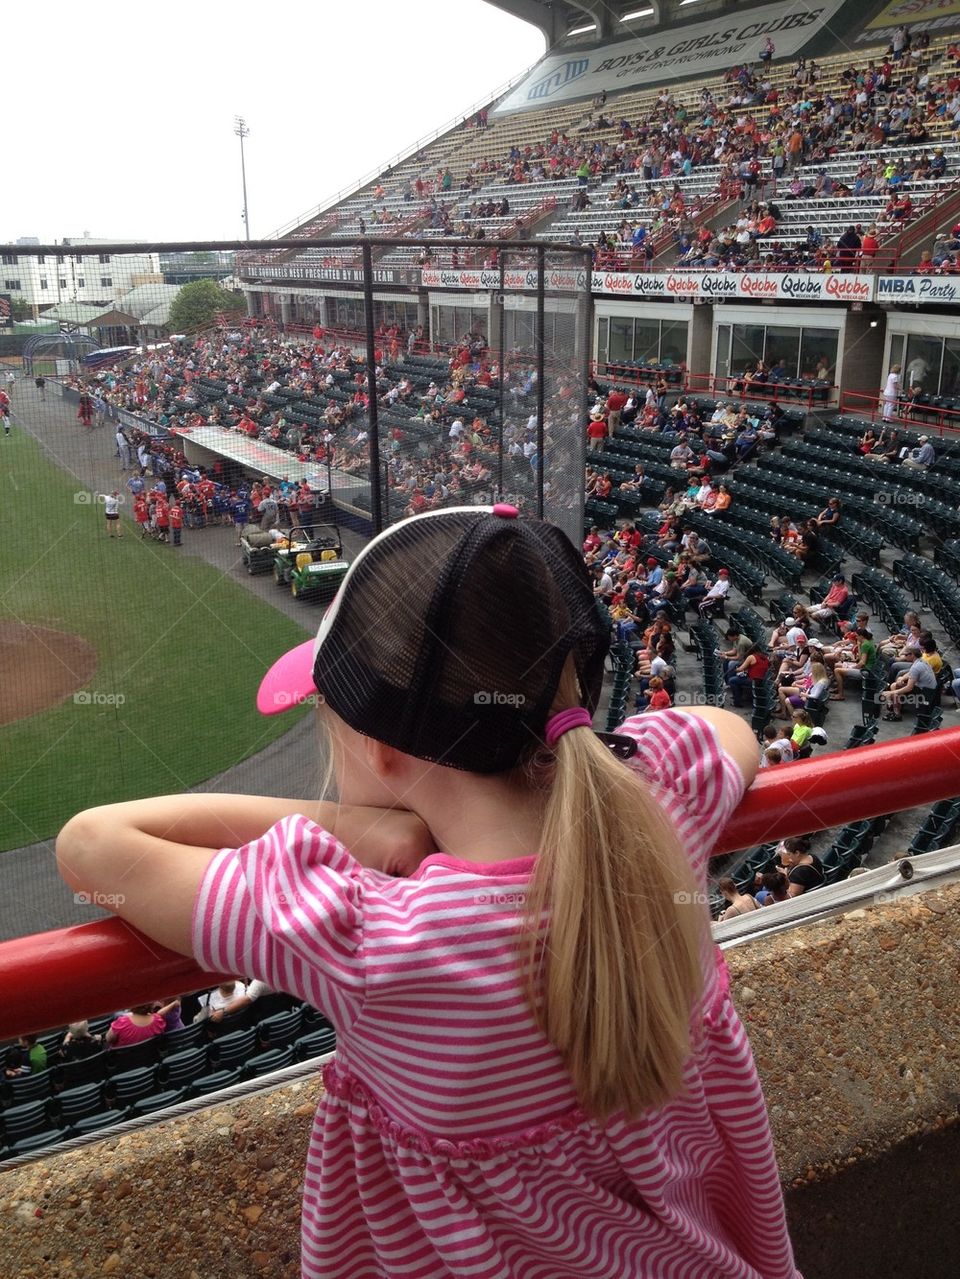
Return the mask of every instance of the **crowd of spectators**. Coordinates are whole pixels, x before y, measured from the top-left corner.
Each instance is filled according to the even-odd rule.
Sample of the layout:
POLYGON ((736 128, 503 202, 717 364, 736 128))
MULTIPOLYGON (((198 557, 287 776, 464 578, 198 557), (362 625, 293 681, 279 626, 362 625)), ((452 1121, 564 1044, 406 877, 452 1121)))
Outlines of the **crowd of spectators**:
POLYGON ((915 184, 944 178, 950 170, 943 146, 930 146, 932 127, 940 121, 960 130, 960 70, 950 52, 942 69, 933 67, 926 52, 930 37, 904 32, 882 57, 849 63, 830 92, 822 87, 823 72, 816 62, 798 58, 783 88, 769 73, 770 51, 755 65, 743 64, 727 71, 724 88, 683 99, 665 87, 635 120, 595 102, 593 112, 567 131, 556 127, 540 143, 511 146, 502 156, 476 159, 458 185, 448 166, 403 184, 404 201, 429 201, 428 218, 433 229, 465 236, 478 233, 471 220, 507 214, 510 202, 504 197, 483 200, 483 189, 491 184, 523 186, 576 178, 579 184, 569 203, 573 212, 600 207, 624 212, 616 231, 602 230, 593 241, 574 229, 571 240, 593 246, 598 268, 621 266, 639 270, 674 236, 680 265, 726 269, 850 270, 876 256, 882 236, 915 216, 915 184), (880 194, 888 199, 880 221, 864 225, 853 221, 836 240, 809 228, 804 238, 777 236, 784 202, 823 197, 849 202, 852 212, 859 198, 880 194), (906 144, 917 148, 909 159, 866 154, 849 183, 830 174, 829 161, 839 154, 874 153, 906 144), (703 210, 718 199, 743 198, 745 209, 734 224, 716 233, 703 225, 703 210), (690 195, 681 181, 703 166, 717 166, 718 174, 710 192, 690 195), (617 180, 606 189, 597 190, 611 176, 617 180))
MULTIPOLYGON (((239 520, 238 511, 260 521, 258 498, 275 489, 282 515, 309 501, 309 487, 291 500, 285 480, 276 485, 265 479, 257 492, 220 461, 207 471, 187 465, 180 433, 209 425, 284 450, 296 460, 361 480, 370 480, 367 366, 345 344, 328 342, 321 328, 308 337, 290 337, 265 326, 232 331, 223 329, 100 373, 69 378, 67 384, 105 406, 105 413, 121 408, 144 420, 144 430, 117 426, 117 452, 121 466, 151 473, 160 483, 160 495, 176 490, 184 504, 186 527, 239 520)), ((388 499, 409 515, 453 500, 473 502, 489 499, 494 478, 500 476, 499 451, 503 448, 505 480, 522 507, 530 498, 538 466, 537 375, 533 357, 519 349, 508 353, 502 375, 506 413, 502 431, 491 421, 502 371, 482 332, 471 331, 445 355, 424 366, 407 358, 422 344, 423 328, 406 333, 395 325, 384 325, 378 334, 376 383, 388 499)), ((544 439, 550 449, 555 426, 577 429, 578 385, 575 375, 561 368, 552 375, 545 398, 544 439)), ((152 531, 157 525, 152 517, 141 524, 152 531)))

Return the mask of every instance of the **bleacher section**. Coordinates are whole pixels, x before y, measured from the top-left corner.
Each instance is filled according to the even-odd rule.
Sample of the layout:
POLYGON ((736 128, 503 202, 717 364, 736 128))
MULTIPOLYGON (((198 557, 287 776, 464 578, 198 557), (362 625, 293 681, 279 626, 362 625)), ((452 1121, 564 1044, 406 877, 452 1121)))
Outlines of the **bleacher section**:
MULTIPOLYGON (((792 62, 768 65, 759 74, 763 90, 744 102, 734 86, 717 76, 666 89, 635 88, 610 97, 601 114, 582 101, 494 117, 484 129, 471 122, 455 128, 330 211, 324 211, 292 233, 298 239, 311 235, 356 236, 363 225, 368 234, 423 236, 447 229, 469 236, 482 227, 486 239, 517 233, 517 218, 533 221, 537 238, 550 242, 595 241, 603 234, 621 242, 618 229, 626 218, 625 254, 634 224, 653 226, 658 253, 672 243, 686 216, 732 221, 740 188, 738 165, 773 122, 790 118, 791 91, 797 87, 792 62), (668 130, 668 151, 680 133, 692 141, 692 170, 686 174, 678 160, 659 162, 645 179, 640 163, 648 146, 660 137, 661 126, 668 130), (510 213, 476 218, 463 216, 473 203, 495 203, 507 198, 510 213), (636 191, 636 204, 609 200, 610 192, 622 178, 636 191), (678 190, 683 196, 684 214, 668 209, 665 223, 656 216, 678 190), (584 188, 591 203, 581 211, 570 210, 571 199, 584 188)), ((889 120, 884 143, 859 140, 856 121, 844 121, 845 136, 858 144, 814 153, 772 188, 769 159, 763 159, 764 198, 775 198, 782 216, 776 232, 758 247, 765 254, 774 242, 802 239, 811 225, 829 242, 852 222, 878 225, 882 245, 905 225, 886 215, 887 189, 858 196, 789 198, 790 179, 814 186, 821 172, 851 188, 863 161, 875 166, 902 160, 909 179, 917 155, 940 145, 947 156, 946 177, 907 180, 914 219, 932 206, 945 183, 960 174, 960 149, 949 112, 923 112, 923 139, 909 132, 906 121, 889 120)), ((850 87, 843 73, 882 60, 883 48, 860 48, 821 59, 815 91, 803 85, 801 95, 844 102, 850 87)), ((954 66, 945 56, 949 41, 941 36, 919 57, 935 86, 954 66)), ((915 72, 894 68, 893 92, 878 95, 882 103, 899 103, 898 92, 915 72)), ((392 250, 384 261, 396 265, 416 263, 416 248, 392 250)), ((350 248, 342 261, 353 261, 357 250, 350 248)), ((311 256, 331 257, 326 251, 310 251, 311 256)))
MULTIPOLYGON (((335 1049, 336 1036, 325 1016, 287 995, 264 995, 247 1009, 215 1024, 204 1020, 128 1048, 108 1049, 73 1062, 58 1062, 56 1058, 66 1027, 38 1037, 48 1053, 49 1069, 0 1083, 0 1161, 117 1124, 266 1074, 293 1063, 320 1057, 335 1049)), ((109 1026, 111 1017, 90 1021, 91 1034, 102 1034, 109 1026)))

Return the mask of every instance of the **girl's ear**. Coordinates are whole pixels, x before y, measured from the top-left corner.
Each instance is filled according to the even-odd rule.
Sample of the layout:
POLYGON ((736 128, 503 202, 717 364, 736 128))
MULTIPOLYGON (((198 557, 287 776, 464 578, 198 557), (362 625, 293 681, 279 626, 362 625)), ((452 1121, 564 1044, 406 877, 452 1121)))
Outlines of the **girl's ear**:
POLYGON ((395 778, 400 769, 402 753, 390 746, 371 737, 364 737, 364 748, 368 765, 373 773, 381 779, 395 778))

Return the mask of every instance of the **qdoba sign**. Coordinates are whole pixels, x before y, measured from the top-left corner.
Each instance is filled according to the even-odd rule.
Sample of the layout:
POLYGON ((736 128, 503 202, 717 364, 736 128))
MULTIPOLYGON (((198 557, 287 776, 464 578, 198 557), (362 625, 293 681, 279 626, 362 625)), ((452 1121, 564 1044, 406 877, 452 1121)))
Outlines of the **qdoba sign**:
POLYGON ((620 41, 588 50, 576 49, 548 57, 495 109, 498 114, 594 95, 602 90, 621 91, 641 82, 647 85, 679 79, 704 71, 724 70, 742 61, 755 62, 766 37, 774 39, 778 60, 799 52, 835 15, 846 0, 822 0, 818 3, 783 1, 664 30, 651 29, 649 36, 620 41))
MULTIPOLYGON (((870 302, 874 296, 874 277, 847 274, 687 272, 645 273, 593 272, 591 289, 595 294, 657 299, 735 299, 740 300, 870 302)), ((422 287, 488 290, 500 288, 500 275, 498 270, 426 270, 422 272, 422 287)), ((545 288, 553 291, 574 290, 585 285, 585 273, 581 271, 547 271, 545 288)), ((505 271, 504 286, 512 290, 536 290, 538 271, 505 271)))
POLYGON ((809 301, 870 302, 874 295, 874 280, 872 276, 830 274, 822 275, 799 273, 754 273, 669 272, 657 274, 598 273, 593 276, 593 292, 643 298, 720 299, 787 301, 809 301))

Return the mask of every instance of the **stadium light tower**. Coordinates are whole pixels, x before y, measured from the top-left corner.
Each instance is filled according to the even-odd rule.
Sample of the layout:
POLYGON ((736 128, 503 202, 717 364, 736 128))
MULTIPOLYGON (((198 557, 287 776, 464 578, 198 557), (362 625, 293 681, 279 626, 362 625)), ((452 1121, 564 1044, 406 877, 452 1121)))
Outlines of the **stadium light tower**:
POLYGON ((249 241, 251 237, 249 224, 245 168, 244 139, 249 136, 250 130, 242 116, 235 116, 235 123, 234 134, 240 138, 240 147, 243 193, 243 218, 245 229, 245 238, 249 241))

